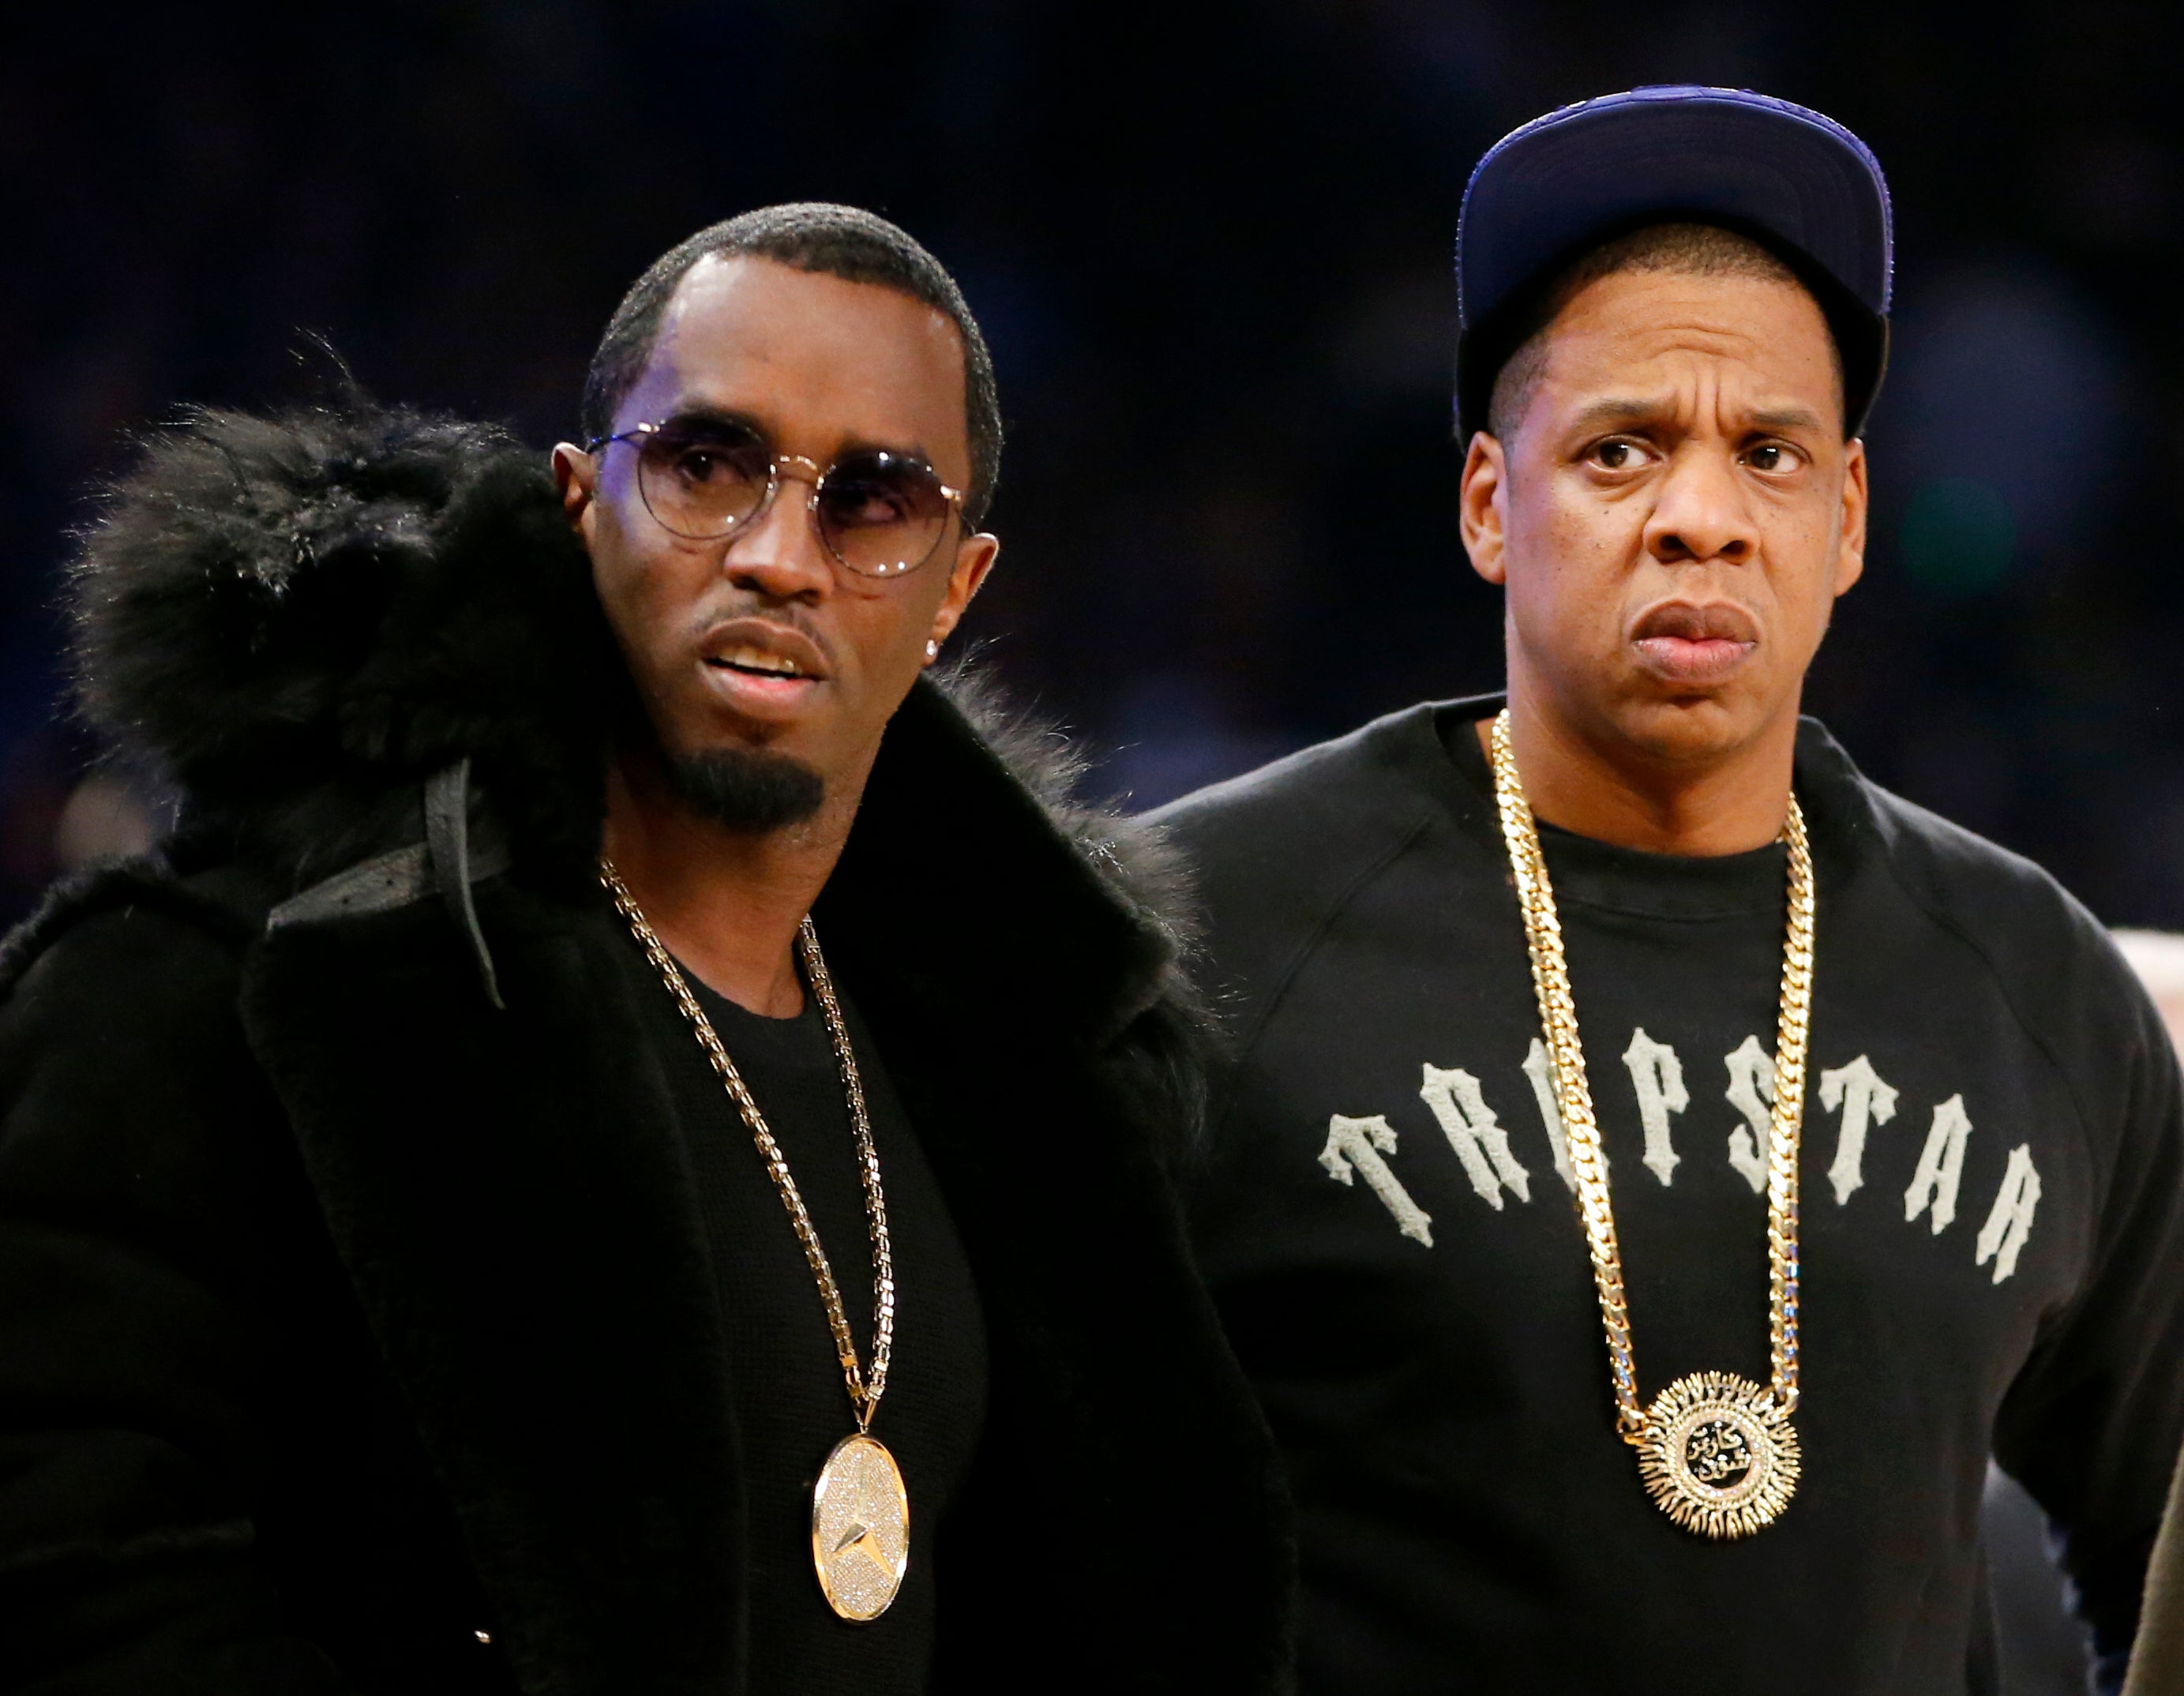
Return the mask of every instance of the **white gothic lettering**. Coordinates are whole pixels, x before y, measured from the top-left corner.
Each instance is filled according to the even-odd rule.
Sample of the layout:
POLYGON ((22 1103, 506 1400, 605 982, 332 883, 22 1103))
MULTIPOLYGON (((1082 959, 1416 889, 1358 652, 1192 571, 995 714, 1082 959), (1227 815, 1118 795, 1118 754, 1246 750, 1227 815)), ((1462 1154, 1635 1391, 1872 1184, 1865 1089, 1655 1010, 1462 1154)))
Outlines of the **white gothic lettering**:
POLYGON ((1953 1096, 1935 1108, 1929 1135, 1905 1198, 1905 1219, 1909 1223, 1930 1207, 1930 1230, 1937 1236, 1954 1220, 1966 1141, 1972 1129, 1961 1094, 1953 1096))
POLYGON ((2020 1251, 2027 1240, 2041 1193, 2041 1182, 2031 1155, 2029 1145, 2020 1144, 2012 1151, 1993 1206, 1975 1243, 1975 1265, 1995 1262, 1992 1282, 1997 1285, 2014 1275, 2020 1251))
POLYGON ((1477 1194, 1499 1212, 1504 1206, 1501 1192, 1505 1185, 1520 1201, 1529 1202, 1529 1173, 1511 1152, 1507 1135, 1485 1100, 1478 1080, 1463 1069, 1444 1070, 1429 1064, 1424 1065, 1420 1096, 1432 1112, 1477 1194))
POLYGON ((1819 1096, 1825 1108, 1841 1111, 1836 1155, 1827 1174, 1840 1207, 1864 1184, 1862 1161, 1869 1125, 1889 1123, 1895 1114, 1898 1092, 1881 1079, 1864 1054, 1846 1066, 1821 1073, 1819 1096))
POLYGON ((1368 1186, 1386 1207, 1402 1235, 1431 1248, 1430 1216, 1419 1208, 1382 1157, 1396 1153, 1398 1138, 1384 1115, 1353 1119, 1339 1114, 1330 1117, 1329 1135, 1318 1161, 1332 1178, 1346 1186, 1353 1185, 1353 1173, 1362 1173, 1368 1186))
POLYGON ((1756 1036, 1747 1035, 1741 1045, 1724 1058, 1730 1081, 1724 1098, 1742 1114, 1747 1123, 1731 1130, 1728 1141, 1729 1163, 1750 1185, 1755 1193, 1764 1193, 1773 1125, 1772 1107, 1776 1081, 1774 1061, 1761 1046, 1756 1036))
POLYGON ((1645 1135, 1645 1152, 1641 1161, 1666 1187, 1680 1158, 1673 1150, 1669 1115, 1685 1110, 1690 1102, 1680 1061, 1672 1046, 1655 1040, 1637 1028, 1623 1057, 1636 1095, 1645 1135))

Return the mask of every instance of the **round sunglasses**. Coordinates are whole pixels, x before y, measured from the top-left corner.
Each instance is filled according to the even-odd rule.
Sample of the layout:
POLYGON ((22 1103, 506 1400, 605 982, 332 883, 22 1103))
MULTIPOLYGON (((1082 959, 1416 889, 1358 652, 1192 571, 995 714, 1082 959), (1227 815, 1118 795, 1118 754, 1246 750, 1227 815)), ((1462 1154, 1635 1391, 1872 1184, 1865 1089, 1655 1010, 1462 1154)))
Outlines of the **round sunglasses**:
POLYGON ((781 455, 756 427, 732 420, 669 420, 590 441, 586 450, 595 455, 614 443, 627 444, 637 453, 638 491, 649 512, 664 528, 686 539, 706 541, 727 538, 768 510, 789 466, 813 485, 807 505, 822 543, 838 562, 859 575, 889 578, 915 570, 937 552, 952 515, 961 516, 964 498, 922 459, 881 449, 853 449, 824 468, 801 455, 781 455))

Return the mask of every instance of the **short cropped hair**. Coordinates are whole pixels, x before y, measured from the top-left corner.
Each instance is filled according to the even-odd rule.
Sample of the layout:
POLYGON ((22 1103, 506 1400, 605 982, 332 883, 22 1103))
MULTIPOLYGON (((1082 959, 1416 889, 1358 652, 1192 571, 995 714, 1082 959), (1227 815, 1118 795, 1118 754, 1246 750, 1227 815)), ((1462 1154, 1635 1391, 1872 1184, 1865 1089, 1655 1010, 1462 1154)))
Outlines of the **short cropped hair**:
POLYGON ((704 259, 748 255, 768 259, 799 270, 890 288, 946 315, 958 332, 964 352, 967 430, 972 466, 964 516, 973 528, 984 520, 997 480, 1004 432, 990 352, 958 284, 934 256, 900 226, 862 209, 822 203, 794 203, 755 209, 698 232, 656 259, 630 288, 610 318, 587 370, 579 422, 588 441, 609 433, 616 411, 639 377, 655 345, 662 316, 686 274, 704 259))
MULTIPOLYGON (((1685 222, 1649 225, 1613 237, 1584 254, 1535 293, 1510 342, 1514 349, 1497 373, 1490 399, 1488 432, 1506 444, 1526 410, 1546 371, 1546 331, 1565 306, 1588 286, 1611 276, 1639 272, 1706 276, 1740 276, 1780 282, 1811 293, 1805 281, 1790 264, 1758 241, 1730 230, 1707 224, 1685 222)), ((1829 338, 1840 404, 1845 393, 1841 353, 1830 326, 1829 338)))

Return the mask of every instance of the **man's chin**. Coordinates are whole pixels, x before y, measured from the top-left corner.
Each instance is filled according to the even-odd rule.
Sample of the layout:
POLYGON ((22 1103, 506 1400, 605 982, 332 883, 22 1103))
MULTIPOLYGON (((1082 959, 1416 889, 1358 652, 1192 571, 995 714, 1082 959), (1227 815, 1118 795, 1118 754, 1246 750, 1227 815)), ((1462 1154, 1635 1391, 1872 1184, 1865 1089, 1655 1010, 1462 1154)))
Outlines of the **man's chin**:
POLYGON ((710 823, 740 834, 768 834, 804 823, 818 812, 827 794, 824 778, 815 767, 790 755, 770 749, 731 746, 702 750, 669 757, 666 762, 668 778, 679 799, 710 823))
POLYGON ((1613 716, 1618 734, 1650 759, 1669 764, 1706 763, 1733 752, 1760 734, 1766 716, 1746 692, 1732 689, 1664 690, 1654 685, 1619 703, 1613 716))

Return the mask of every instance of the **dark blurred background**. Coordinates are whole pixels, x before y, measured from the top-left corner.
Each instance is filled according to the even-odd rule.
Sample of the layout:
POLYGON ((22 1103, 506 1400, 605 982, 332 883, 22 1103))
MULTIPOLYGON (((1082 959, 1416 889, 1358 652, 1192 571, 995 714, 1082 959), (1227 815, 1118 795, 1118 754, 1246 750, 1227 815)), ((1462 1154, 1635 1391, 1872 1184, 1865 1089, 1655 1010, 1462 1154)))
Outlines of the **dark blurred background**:
POLYGON ((129 827, 109 784, 75 798, 87 751, 58 716, 56 593, 86 484, 178 402, 278 403, 308 393, 298 332, 324 332, 378 393, 505 420, 542 444, 566 432, 590 343, 621 290, 656 253, 705 221, 784 198, 844 198, 895 216, 958 271, 995 348, 1012 435, 996 516, 1005 566, 972 622, 1001 671, 1106 753, 1097 782, 1147 804, 1414 699, 1490 687, 1499 674, 1497 599, 1465 568, 1456 538, 1447 404, 1454 213, 1470 164, 1501 131, 1558 103, 1652 80, 1749 85, 1823 108, 1865 136, 1891 174, 1899 218, 1899 354, 1871 429, 1878 497, 1872 566, 1823 656, 1812 702, 1880 780, 2041 860, 2112 921, 2184 926, 2184 591, 2170 539, 2184 466, 2153 427, 2184 377, 2175 300, 2184 268, 2176 26, 2153 5, 2080 3, 2064 29, 1952 7, 1450 3, 1290 0, 1248 6, 630 0, 394 3, 365 8, 98 10, 75 30, 0 57, 0 165, 10 238, 0 251, 1 508, 13 543, 0 581, 0 908, 18 911, 56 868, 129 827))
POLYGON ((1650 81, 1748 85, 1821 107, 1865 136, 1891 174, 1899 219, 1898 356, 1871 428, 1878 510, 1870 566, 1822 657, 1812 702, 1878 778, 2045 863, 2111 922, 2184 927, 2184 576, 2173 544, 2184 457, 2157 426, 2184 381, 2184 125, 2170 8, 2084 0, 2063 15, 1933 6, 1264 0, 1256 5, 821 0, 386 0, 370 8, 50 9, 1 57, 0 515, 0 918, 17 913, 60 864, 128 836, 132 814, 61 717, 56 597, 87 482, 123 460, 127 437, 187 401, 272 404, 310 393, 299 332, 325 332, 380 394, 505 420, 543 445, 568 430, 591 342, 621 289, 653 256, 693 228, 747 206, 798 197, 857 201, 903 221, 959 273, 995 348, 1011 437, 995 515, 1004 564, 971 622, 1003 674, 1103 751, 1097 783, 1147 804, 1416 699, 1490 688, 1499 678, 1498 603, 1459 554, 1448 404, 1455 210, 1470 165, 1497 134, 1557 103, 1650 81))
POLYGON ((1878 508, 1869 567, 1821 659, 1811 702, 1879 779, 2047 864, 2109 922, 2184 928, 2184 577, 2176 546, 2184 452, 2159 426, 2184 386, 2184 92, 2170 8, 2092 0, 2036 12, 1955 6, 1262 0, 1258 5, 828 0, 383 0, 370 8, 47 9, 0 54, 0 920, 15 916, 58 868, 140 834, 141 811, 66 722, 56 602, 87 483, 125 460, 127 438, 188 401, 269 405, 309 396, 301 333, 323 332, 380 394, 504 420, 541 445, 571 430, 582 368, 617 294, 653 256, 696 226, 757 204, 810 197, 862 203, 905 223, 957 271, 994 345, 1011 435, 994 519, 1006 550, 971 623, 1008 682, 1084 734, 1103 758, 1093 781, 1146 805, 1418 698, 1491 688, 1500 676, 1498 603, 1460 557, 1448 414, 1455 212, 1470 165, 1502 131, 1557 103, 1651 81, 1747 85, 1822 108, 1864 135, 1890 172, 1898 214, 1898 355, 1870 431, 1878 508))

